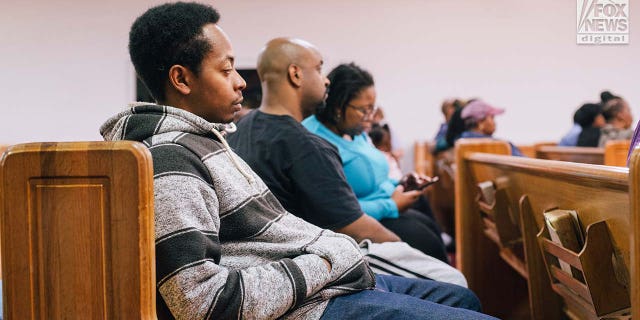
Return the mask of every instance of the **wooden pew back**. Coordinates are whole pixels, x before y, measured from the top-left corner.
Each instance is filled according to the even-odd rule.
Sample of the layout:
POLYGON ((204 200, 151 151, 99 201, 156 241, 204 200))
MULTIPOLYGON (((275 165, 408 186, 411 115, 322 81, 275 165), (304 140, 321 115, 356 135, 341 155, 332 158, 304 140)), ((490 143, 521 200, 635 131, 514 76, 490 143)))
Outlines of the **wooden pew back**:
POLYGON ((433 169, 432 171, 433 163, 433 157, 431 153, 431 145, 427 142, 418 141, 414 143, 414 171, 420 174, 429 176, 433 176, 433 169))
POLYGON ((630 196, 632 223, 631 228, 633 230, 631 248, 632 248, 631 255, 631 301, 633 301, 632 308, 632 319, 640 319, 640 149, 636 149, 632 154, 629 163, 630 196))
POLYGON ((630 146, 631 140, 614 140, 612 141, 608 141, 605 146, 604 159, 604 164, 610 166, 616 166, 627 167, 627 157, 630 146))
POLYGON ((455 194, 454 190, 455 184, 455 163, 453 150, 444 150, 433 156, 432 165, 432 170, 433 176, 439 176, 439 182, 428 188, 429 195, 429 199, 435 218, 444 231, 450 235, 455 236, 454 210, 455 202, 454 198, 455 194))
POLYGON ((155 291, 153 192, 153 172, 150 153, 140 142, 113 142, 35 143, 11 146, 6 152, 1 162, 0 181, 2 186, 1 227, 2 244, 4 316, 11 319, 155 319, 155 291))
POLYGON ((594 164, 604 164, 604 148, 580 147, 569 147, 549 146, 545 145, 539 147, 536 151, 536 158, 543 159, 563 161, 583 163, 594 164))
POLYGON ((546 144, 542 144, 535 147, 535 157, 539 159, 543 159, 564 161, 594 164, 602 164, 610 166, 626 166, 627 156, 630 144, 630 140, 617 140, 607 142, 604 148, 576 147, 562 147, 546 144))
MULTIPOLYGON (((615 274, 614 288, 609 290, 606 283, 598 282, 588 289, 598 287, 606 289, 592 294, 592 298, 600 311, 620 305, 611 299, 624 300, 615 294, 625 294, 618 289, 629 284, 627 275, 630 264, 629 236, 632 231, 629 210, 628 170, 624 168, 591 165, 576 163, 523 158, 474 152, 486 152, 487 145, 477 141, 464 141, 457 146, 456 155, 457 164, 456 209, 459 267, 467 277, 470 288, 478 294, 487 313, 506 318, 514 318, 513 307, 519 304, 519 299, 530 297, 529 308, 533 319, 560 319, 559 308, 553 310, 559 298, 549 291, 549 276, 539 247, 536 243, 535 234, 543 225, 543 212, 555 208, 576 210, 585 229, 601 221, 606 221, 616 262, 607 257, 598 257, 611 275, 615 274), (478 190, 477 184, 482 181, 504 181, 506 196, 512 203, 508 204, 517 214, 524 242, 526 261, 526 272, 518 272, 499 256, 505 250, 483 235, 484 226, 476 201, 478 190), (499 281, 494 281, 488 274, 500 274, 499 281), (547 299, 543 304, 541 299, 547 299)), ((582 310, 582 306, 569 306, 570 316, 588 318, 594 315, 571 310, 582 310)), ((505 149, 499 150, 494 146, 489 145, 497 153, 506 154, 505 149)), ((554 282, 552 286, 557 293, 558 283, 554 282)), ((544 256, 549 261, 553 260, 548 256, 544 256)))
POLYGON ((519 145, 517 146, 525 157, 536 158, 536 152, 540 147, 545 146, 556 146, 557 144, 556 142, 552 142, 549 141, 545 142, 538 142, 531 145, 519 145))
MULTIPOLYGON (((8 145, 0 145, 0 160, 4 152, 8 147, 8 145)), ((0 203, 2 203, 2 186, 0 183, 0 203)), ((1 263, 1 258, 0 261, 0 281, 2 277, 1 274, 1 268, 2 270, 1 263)), ((0 182, 1 180, 1 172, 0 174, 0 182)))

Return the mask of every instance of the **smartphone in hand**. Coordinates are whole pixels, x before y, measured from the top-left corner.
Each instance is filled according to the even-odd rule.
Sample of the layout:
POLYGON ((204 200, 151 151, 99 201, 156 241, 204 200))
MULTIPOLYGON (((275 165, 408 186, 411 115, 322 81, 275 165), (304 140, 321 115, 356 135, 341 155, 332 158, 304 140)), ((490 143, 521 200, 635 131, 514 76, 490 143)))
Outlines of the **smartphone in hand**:
POLYGON ((403 186, 405 191, 422 190, 430 185, 439 181, 439 176, 431 177, 422 177, 414 173, 409 173, 402 178, 398 183, 403 186))

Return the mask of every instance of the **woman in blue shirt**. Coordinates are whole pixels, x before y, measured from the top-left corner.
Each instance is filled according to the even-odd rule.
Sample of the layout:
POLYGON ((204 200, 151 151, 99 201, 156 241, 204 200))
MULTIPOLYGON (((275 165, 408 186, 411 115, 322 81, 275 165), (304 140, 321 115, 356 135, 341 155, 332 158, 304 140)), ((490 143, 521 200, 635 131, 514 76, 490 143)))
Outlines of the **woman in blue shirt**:
POLYGON ((426 214, 411 208, 421 196, 421 191, 404 191, 398 182, 388 177, 389 167, 384 155, 370 143, 364 129, 371 126, 371 120, 375 104, 376 94, 372 75, 352 63, 341 65, 332 70, 328 76, 331 83, 325 107, 318 109, 315 115, 305 119, 302 123, 308 130, 330 142, 338 148, 347 180, 357 197, 363 211, 381 222, 385 227, 394 232, 404 241, 425 253, 444 261, 448 261, 438 227, 434 220, 426 214))

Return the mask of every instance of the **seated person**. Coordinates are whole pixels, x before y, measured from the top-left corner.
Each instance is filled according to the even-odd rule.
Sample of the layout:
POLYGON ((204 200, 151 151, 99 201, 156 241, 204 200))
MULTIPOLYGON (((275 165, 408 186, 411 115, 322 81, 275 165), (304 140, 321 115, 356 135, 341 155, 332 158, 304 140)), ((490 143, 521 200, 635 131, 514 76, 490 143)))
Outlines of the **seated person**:
POLYGON ((366 238, 379 243, 401 240, 396 235, 374 219, 363 213, 351 188, 346 181, 337 149, 323 139, 307 131, 299 122, 313 113, 317 106, 324 104, 328 82, 316 69, 322 67, 322 59, 317 49, 307 42, 297 39, 278 38, 269 42, 259 56, 257 68, 262 86, 263 98, 260 107, 237 124, 239 130, 229 136, 229 143, 234 150, 264 181, 287 211, 317 226, 349 235, 359 242, 366 238), (293 70, 293 77, 287 72, 290 66, 293 70))
MULTIPOLYGON (((481 100, 475 100, 467 105, 462 111, 460 115, 465 124, 465 131, 460 136, 460 138, 494 138, 492 136, 496 129, 496 124, 493 116, 504 113, 504 109, 495 108, 481 100)), ((511 154, 514 156, 524 156, 520 150, 510 142, 511 148, 511 154)))
POLYGON ((582 130, 582 126, 580 124, 583 111, 581 107, 575 111, 573 118, 573 125, 571 129, 562 137, 557 146, 570 147, 575 147, 577 144, 578 138, 582 130))
POLYGON ((632 138, 633 134, 633 130, 631 126, 633 122, 633 118, 630 107, 626 101, 619 97, 610 99, 605 103, 603 105, 603 115, 607 123, 602 127, 598 145, 600 147, 604 147, 608 141, 619 140, 627 140, 632 138))
POLYGON ((385 157, 389 166, 389 178, 397 180, 401 179, 403 175, 399 165, 398 161, 395 157, 391 152, 391 135, 387 124, 382 125, 374 123, 371 128, 368 134, 372 142, 376 148, 382 152, 385 157))
POLYGON ((443 261, 448 261, 441 235, 440 229, 433 218, 429 216, 430 212, 421 212, 413 208, 423 192, 417 190, 405 192, 402 186, 398 186, 398 181, 389 178, 389 167, 383 154, 370 143, 364 129, 371 121, 374 110, 376 93, 372 76, 354 64, 343 64, 333 69, 328 76, 330 82, 329 91, 325 108, 318 108, 315 115, 305 119, 302 123, 309 131, 323 138, 338 148, 346 179, 353 190, 363 211, 377 220, 414 248, 443 261))
MULTIPOLYGON (((383 109, 379 106, 376 106, 370 125, 372 126, 375 124, 385 127, 387 132, 389 133, 390 142, 389 147, 390 153, 399 163, 404 156, 404 149, 402 148, 402 144, 397 134, 394 133, 389 124, 385 118, 383 109)), ((369 133, 372 127, 365 127, 365 132, 369 133)), ((366 122, 365 125, 369 125, 366 122)))
POLYGON ((218 25, 219 13, 207 5, 179 2, 152 7, 136 20, 130 31, 129 52, 137 73, 159 104, 145 103, 137 104, 108 119, 99 130, 106 140, 138 140, 148 147, 153 159, 157 296, 157 315, 159 319, 301 319, 334 319, 338 318, 363 319, 392 315, 398 319, 486 319, 490 317, 463 308, 479 310, 477 298, 466 289, 433 281, 374 275, 364 260, 355 242, 347 236, 316 227, 286 212, 259 177, 228 146, 223 136, 236 127, 230 123, 242 102, 242 91, 246 84, 234 68, 234 54, 229 39, 218 25))
MULTIPOLYGON (((465 122, 461 116, 463 110, 465 106, 477 100, 478 99, 472 98, 455 110, 452 115, 447 125, 447 130, 445 134, 445 138, 444 143, 438 142, 434 151, 434 155, 438 155, 440 152, 449 150, 450 151, 454 146, 456 140, 460 138, 461 134, 465 131, 465 122)), ((452 155, 453 152, 447 152, 452 155)), ((447 153, 443 153, 444 156, 447 153)))
POLYGON ((606 123, 605 119, 602 113, 602 104, 587 103, 581 106, 582 115, 579 120, 579 124, 582 128, 581 132, 578 137, 577 146, 580 147, 597 147, 600 139, 601 129, 606 123))
POLYGON ((434 138, 434 146, 432 151, 434 153, 448 149, 450 147, 447 142, 446 137, 447 132, 449 123, 454 113, 455 112, 460 109, 463 108, 466 102, 458 99, 450 100, 448 99, 443 102, 441 107, 441 111, 444 117, 444 122, 440 125, 439 129, 434 138))

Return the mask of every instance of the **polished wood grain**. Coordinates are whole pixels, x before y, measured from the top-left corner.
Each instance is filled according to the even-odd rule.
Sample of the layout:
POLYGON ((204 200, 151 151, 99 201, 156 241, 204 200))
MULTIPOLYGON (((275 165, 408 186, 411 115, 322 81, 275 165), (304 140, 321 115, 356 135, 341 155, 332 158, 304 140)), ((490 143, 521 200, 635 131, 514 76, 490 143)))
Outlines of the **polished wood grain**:
POLYGON ((631 253, 631 288, 632 314, 632 319, 640 319, 640 149, 635 149, 633 152, 629 162, 629 168, 630 172, 629 176, 630 182, 630 197, 632 222, 631 229, 633 230, 632 237, 631 246, 633 249, 631 253))
MULTIPOLYGON (((6 145, 0 144, 0 159, 1 159, 4 152, 8 147, 8 145, 6 145)), ((2 186, 0 183, 0 203, 2 203, 2 186)), ((2 266, 2 262, 0 258, 0 280, 2 279, 1 272, 2 266)), ((0 181, 2 181, 2 175, 0 171, 0 181)), ((1 248, 1 244, 0 246, 1 248)))
MULTIPOLYGON (((626 168, 593 165, 569 162, 522 158, 476 152, 471 145, 466 148, 459 148, 457 156, 456 213, 458 232, 460 266, 472 289, 477 292, 488 313, 510 318, 508 310, 514 301, 504 302, 505 297, 496 284, 481 278, 500 269, 501 281, 518 284, 518 276, 502 271, 507 263, 498 258, 497 252, 492 253, 486 241, 482 240, 482 227, 474 201, 476 185, 480 182, 500 179, 508 181, 507 193, 510 199, 520 199, 520 211, 526 256, 531 313, 533 319, 560 319, 559 307, 554 307, 554 293, 548 294, 549 285, 541 281, 549 281, 546 270, 532 248, 532 242, 536 229, 543 225, 543 211, 555 208, 571 209, 577 211, 584 226, 588 226, 600 221, 605 221, 611 236, 611 245, 617 261, 601 258, 602 266, 615 269, 616 279, 624 284, 624 276, 630 265, 629 236, 631 232, 628 198, 629 194, 628 172, 626 168), (523 215, 525 211, 531 213, 529 218, 523 215), (543 304, 539 303, 541 299, 549 299, 543 304)), ((522 294, 506 288, 513 297, 522 294)), ((474 148, 482 150, 482 145, 474 148)))
POLYGON ((627 167, 627 158, 630 146, 631 140, 613 140, 608 141, 605 145, 604 165, 627 167))
POLYGON ((420 174, 428 176, 433 176, 433 170, 432 172, 433 164, 433 157, 431 153, 431 145, 427 142, 418 141, 414 143, 414 171, 420 174))
POLYGON ((155 319, 155 277, 154 254, 153 177, 150 152, 141 144, 134 142, 74 142, 70 143, 37 143, 16 145, 9 148, 2 161, 1 180, 3 199, 1 209, 2 223, 1 227, 2 243, 4 314, 6 319, 155 319))
POLYGON ((538 142, 531 145, 519 145, 517 146, 525 157, 536 158, 536 152, 540 147, 545 146, 556 146, 557 144, 556 142, 546 141, 542 142, 538 142))
POLYGON ((476 199, 477 191, 477 184, 472 179, 471 167, 464 165, 463 159, 473 152, 483 152, 507 155, 511 153, 510 145, 506 142, 489 139, 461 139, 456 142, 455 153, 456 174, 455 193, 455 208, 456 238, 457 250, 456 254, 457 266, 466 277, 470 288, 477 294, 483 306, 483 311, 489 314, 503 319, 518 318, 522 316, 514 309, 519 306, 528 304, 526 289, 526 280, 500 257, 500 249, 495 243, 497 238, 492 240, 484 234, 483 222, 478 210, 476 199))
POLYGON ((555 295, 552 291, 552 286, 545 274, 548 270, 546 266, 542 252, 539 247, 538 239, 539 227, 534 217, 534 213, 531 207, 528 195, 522 195, 519 202, 521 225, 521 230, 523 237, 527 273, 527 280, 529 299, 529 303, 531 319, 563 319, 562 302, 559 296, 555 295))
POLYGON ((432 164, 432 170, 433 176, 439 176, 439 182, 434 184, 428 188, 429 195, 429 199, 435 218, 444 231, 450 235, 455 237, 455 224, 454 220, 455 210, 454 190, 455 180, 455 161, 453 149, 440 152, 433 157, 432 164))
POLYGON ((536 149, 536 158, 541 159, 555 160, 573 162, 593 164, 604 164, 604 148, 578 147, 569 147, 551 146, 545 145, 536 149))
POLYGON ((541 246, 546 253, 546 261, 553 284, 554 290, 564 298, 568 305, 578 305, 586 301, 587 303, 577 308, 573 308, 572 312, 581 314, 585 318, 597 319, 630 307, 629 289, 628 277, 619 278, 616 274, 614 265, 611 259, 616 255, 609 233, 607 221, 603 220, 591 224, 586 227, 585 245, 580 252, 573 252, 550 240, 546 224, 538 236, 541 246), (576 269, 582 271, 579 278, 560 269, 557 260, 566 262, 576 269))

